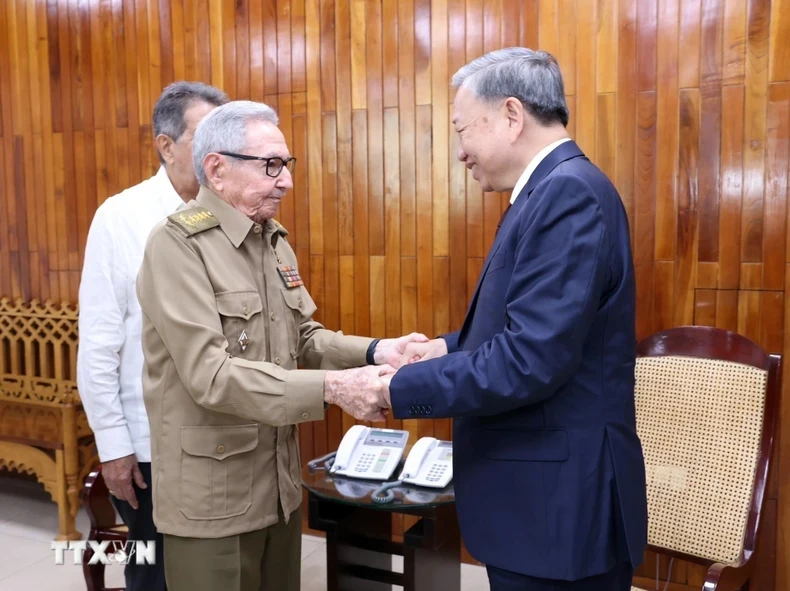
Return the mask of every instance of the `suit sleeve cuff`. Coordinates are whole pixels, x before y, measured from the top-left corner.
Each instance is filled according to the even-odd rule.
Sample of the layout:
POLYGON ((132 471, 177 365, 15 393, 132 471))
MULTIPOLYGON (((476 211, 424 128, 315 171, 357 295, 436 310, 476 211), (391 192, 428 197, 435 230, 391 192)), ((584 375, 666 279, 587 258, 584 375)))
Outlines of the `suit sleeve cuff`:
POLYGON ((96 430, 94 432, 95 441, 101 462, 106 462, 135 454, 135 451, 128 428, 125 424, 112 427, 96 430))
POLYGON ((444 339, 446 342, 448 353, 452 353, 457 351, 459 347, 459 343, 460 331, 455 331, 455 332, 444 334, 437 337, 444 339))
POLYGON ((324 386, 325 370, 296 370, 290 371, 285 383, 285 394, 286 420, 287 424, 298 424, 304 422, 324 419, 324 386))
POLYGON ((323 359, 321 369, 345 369, 364 366, 367 365, 366 359, 368 349, 373 339, 368 337, 363 337, 347 335, 338 332, 336 337, 329 346, 323 359))

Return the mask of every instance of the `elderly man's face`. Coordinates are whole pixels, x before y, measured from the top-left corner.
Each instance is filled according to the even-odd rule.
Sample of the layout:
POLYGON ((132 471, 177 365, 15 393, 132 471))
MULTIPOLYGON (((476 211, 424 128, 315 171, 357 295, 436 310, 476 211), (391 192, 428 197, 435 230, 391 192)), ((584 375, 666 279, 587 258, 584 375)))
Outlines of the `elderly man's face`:
POLYGON ((504 111, 477 99, 471 91, 463 87, 458 90, 454 103, 453 125, 459 134, 459 145, 457 158, 472 171, 472 175, 480 184, 483 191, 500 191, 508 188, 498 186, 498 180, 508 161, 507 150, 511 147, 508 138, 508 120, 504 111))
POLYGON ((181 137, 170 145, 169 153, 165 156, 168 174, 175 188, 193 196, 197 195, 199 185, 194 171, 192 157, 192 142, 196 128, 201 120, 217 106, 200 100, 196 100, 185 110, 184 117, 186 128, 181 137))
MULTIPOLYGON (((223 181, 223 196, 237 209, 256 222, 261 223, 274 217, 278 210, 280 202, 288 190, 293 187, 291 174, 284 165, 278 177, 268 176, 266 172, 267 166, 264 161, 236 160, 231 172, 223 181)), ((283 134, 275 125, 267 122, 252 122, 247 125, 247 142, 242 154, 267 158, 278 157, 284 160, 291 157, 283 134)))

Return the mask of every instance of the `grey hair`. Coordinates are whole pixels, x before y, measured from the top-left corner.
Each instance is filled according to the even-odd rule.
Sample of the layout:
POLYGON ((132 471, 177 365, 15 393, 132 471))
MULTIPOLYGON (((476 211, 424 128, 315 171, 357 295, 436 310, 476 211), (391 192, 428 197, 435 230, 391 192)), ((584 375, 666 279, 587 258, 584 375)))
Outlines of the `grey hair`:
POLYGON ((451 86, 456 89, 463 87, 468 89, 478 98, 488 102, 492 102, 512 97, 519 99, 530 114, 545 126, 559 122, 566 127, 569 119, 569 112, 566 104, 563 80, 557 60, 550 53, 519 47, 511 47, 490 52, 472 61, 461 68, 453 75, 451 86))
POLYGON ((203 165, 203 161, 208 153, 228 152, 241 153, 247 144, 246 129, 249 122, 266 122, 278 125, 279 119, 275 111, 269 106, 262 103, 250 101, 232 101, 212 111, 199 123, 194 136, 192 154, 195 173, 198 180, 201 185, 207 186, 207 179, 203 165))
MULTIPOLYGON (((221 106, 229 101, 228 96, 222 91, 214 87, 198 82, 179 81, 168 85, 160 95, 154 107, 152 124, 154 137, 163 134, 169 137, 174 141, 178 141, 186 130, 185 112, 195 101, 202 101, 215 106, 221 106)), ((160 163, 165 164, 162 155, 158 154, 160 163)))

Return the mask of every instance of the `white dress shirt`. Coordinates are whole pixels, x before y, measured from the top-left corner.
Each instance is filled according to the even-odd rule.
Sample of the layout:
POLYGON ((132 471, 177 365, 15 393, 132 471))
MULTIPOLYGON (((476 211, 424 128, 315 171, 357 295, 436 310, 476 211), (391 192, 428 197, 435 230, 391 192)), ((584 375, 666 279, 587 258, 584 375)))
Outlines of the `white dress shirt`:
POLYGON ((79 293, 79 341, 77 365, 77 379, 80 396, 91 428, 94 432, 100 460, 104 462, 135 453, 139 462, 151 462, 149 425, 143 399, 141 380, 143 361, 141 341, 141 310, 136 293, 136 280, 148 235, 157 223, 177 210, 183 202, 162 166, 156 175, 143 182, 107 199, 97 210, 88 234, 79 293))
POLYGON ((530 177, 542 160, 552 152, 557 147, 563 143, 571 140, 571 138, 563 138, 543 148, 530 162, 518 180, 514 188, 510 199, 510 203, 513 204, 522 190, 526 185, 530 177))

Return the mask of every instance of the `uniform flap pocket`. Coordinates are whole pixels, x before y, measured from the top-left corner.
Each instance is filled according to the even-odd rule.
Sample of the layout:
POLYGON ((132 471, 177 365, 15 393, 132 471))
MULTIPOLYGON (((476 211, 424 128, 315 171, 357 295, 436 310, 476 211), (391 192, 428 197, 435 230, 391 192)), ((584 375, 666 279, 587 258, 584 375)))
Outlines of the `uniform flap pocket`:
POLYGON ((208 457, 218 460, 222 460, 228 457, 254 450, 258 444, 258 427, 256 423, 251 425, 231 426, 187 426, 181 427, 181 444, 183 451, 190 455, 204 457, 208 457))
POLYGON ((238 317, 248 319, 253 315, 262 311, 262 303, 259 292, 251 290, 249 291, 235 291, 223 292, 215 294, 218 312, 223 316, 238 317))
POLYGON ((304 307, 304 300, 301 289, 294 289, 282 288, 282 294, 286 304, 291 309, 301 313, 301 312, 304 307))
POLYGON ((481 438, 484 445, 484 453, 488 458, 500 460, 525 461, 564 461, 568 459, 569 453, 567 429, 531 429, 523 430, 485 429, 481 438))

